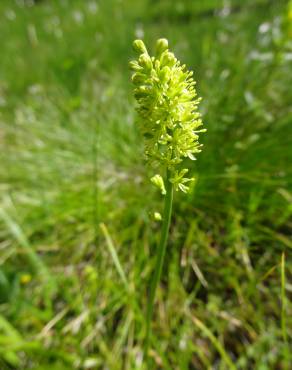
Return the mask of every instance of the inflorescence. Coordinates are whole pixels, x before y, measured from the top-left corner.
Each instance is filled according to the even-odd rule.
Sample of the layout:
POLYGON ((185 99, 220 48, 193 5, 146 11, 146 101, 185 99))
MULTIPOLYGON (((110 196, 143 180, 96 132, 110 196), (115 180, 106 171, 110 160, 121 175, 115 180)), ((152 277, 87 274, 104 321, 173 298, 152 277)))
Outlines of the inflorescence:
POLYGON ((174 184, 175 189, 185 192, 189 190, 188 184, 194 178, 186 178, 188 168, 182 168, 181 164, 186 157, 194 161, 196 153, 201 152, 201 145, 198 141, 198 134, 207 130, 199 129, 202 124, 201 115, 198 111, 198 105, 201 99, 197 97, 192 71, 188 71, 176 58, 174 54, 168 50, 168 41, 164 39, 159 39, 156 44, 156 51, 155 56, 150 56, 142 40, 135 40, 133 44, 134 50, 140 54, 137 60, 130 62, 130 66, 133 71, 132 80, 135 86, 134 95, 138 103, 137 109, 140 119, 142 133, 145 139, 145 154, 147 162, 156 168, 159 173, 152 177, 151 181, 165 194, 165 189, 162 175, 167 171, 169 181, 174 184))

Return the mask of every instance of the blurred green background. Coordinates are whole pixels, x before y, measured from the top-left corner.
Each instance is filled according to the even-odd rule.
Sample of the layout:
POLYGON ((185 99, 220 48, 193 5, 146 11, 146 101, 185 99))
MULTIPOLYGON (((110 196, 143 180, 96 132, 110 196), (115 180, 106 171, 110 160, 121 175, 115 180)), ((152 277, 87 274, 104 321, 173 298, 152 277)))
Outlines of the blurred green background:
POLYGON ((198 94, 204 98, 200 107, 207 132, 202 138, 204 148, 193 168, 197 180, 190 195, 175 194, 174 214, 163 277, 158 292, 153 326, 152 355, 158 369, 198 370, 209 369, 291 369, 292 313, 292 261, 291 257, 292 203, 292 2, 281 0, 176 0, 39 0, 0 0, 0 308, 0 369, 79 369, 142 370, 142 347, 145 334, 145 308, 160 226, 152 218, 153 211, 161 211, 162 199, 150 184, 148 171, 143 162, 143 145, 136 124, 128 62, 134 55, 131 45, 134 38, 143 38, 151 50, 157 38, 166 37, 178 58, 194 71, 198 94))

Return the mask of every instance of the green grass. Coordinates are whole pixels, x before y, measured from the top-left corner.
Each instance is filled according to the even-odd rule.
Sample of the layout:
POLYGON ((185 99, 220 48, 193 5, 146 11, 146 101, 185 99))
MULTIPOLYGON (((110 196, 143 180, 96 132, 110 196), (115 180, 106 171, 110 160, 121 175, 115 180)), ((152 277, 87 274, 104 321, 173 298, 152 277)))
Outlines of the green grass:
POLYGON ((292 30, 286 1, 233 1, 230 8, 223 6, 222 1, 177 1, 174 7, 171 2, 143 0, 39 1, 35 6, 28 6, 30 2, 2 0, 0 4, 0 146, 0 369, 92 369, 129 370, 140 369, 146 328, 145 320, 147 295, 160 228, 151 216, 154 211, 161 211, 161 196, 153 190, 142 157, 141 137, 136 126, 128 63, 133 56, 131 45, 134 38, 143 36, 150 46, 158 37, 167 37, 178 58, 194 70, 199 94, 203 97, 201 108, 207 133, 203 136, 204 148, 193 168, 197 181, 190 195, 175 194, 174 212, 163 280, 159 286, 153 322, 152 357, 158 369, 197 370, 230 368, 263 370, 288 369, 291 362, 292 314, 291 296, 292 132, 292 76, 291 72, 292 30))

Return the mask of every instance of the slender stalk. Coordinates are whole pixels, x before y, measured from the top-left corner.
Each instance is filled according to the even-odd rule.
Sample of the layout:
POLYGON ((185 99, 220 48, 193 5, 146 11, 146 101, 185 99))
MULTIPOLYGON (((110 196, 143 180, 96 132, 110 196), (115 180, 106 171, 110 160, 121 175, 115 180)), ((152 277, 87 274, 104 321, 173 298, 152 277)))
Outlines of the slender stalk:
POLYGON ((154 274, 151 282, 150 293, 148 302, 147 306, 146 327, 146 335, 144 351, 144 355, 147 360, 148 365, 147 370, 151 369, 150 368, 149 363, 150 359, 148 353, 149 346, 150 342, 151 332, 151 324, 154 308, 155 296, 158 284, 160 280, 164 259, 165 255, 170 224, 171 218, 173 198, 173 184, 169 180, 169 173, 167 173, 166 186, 166 192, 164 205, 163 218, 163 222, 160 242, 158 248, 155 267, 154 274))

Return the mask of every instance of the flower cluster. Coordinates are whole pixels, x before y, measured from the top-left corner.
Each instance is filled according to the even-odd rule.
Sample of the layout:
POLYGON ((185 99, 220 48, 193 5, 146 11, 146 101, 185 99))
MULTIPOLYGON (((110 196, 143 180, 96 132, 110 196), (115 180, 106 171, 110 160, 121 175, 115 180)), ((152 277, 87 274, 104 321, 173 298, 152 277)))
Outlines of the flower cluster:
POLYGON ((151 178, 153 183, 160 187, 161 191, 165 193, 162 174, 167 169, 169 176, 169 181, 173 183, 176 190, 188 191, 187 183, 194 179, 185 176, 189 169, 181 169, 181 163, 185 158, 196 159, 195 154, 201 151, 201 146, 198 141, 198 133, 206 130, 197 130, 202 124, 197 107, 201 99, 196 97, 195 82, 192 77, 193 73, 186 70, 186 66, 181 64, 168 49, 168 41, 164 39, 159 39, 156 44, 156 51, 155 56, 150 56, 142 40, 136 40, 133 44, 134 50, 140 54, 137 61, 130 61, 130 67, 134 72, 132 76, 132 81, 135 86, 134 95, 138 103, 137 109, 140 119, 142 133, 145 139, 145 153, 148 163, 157 167, 160 173, 151 178))

